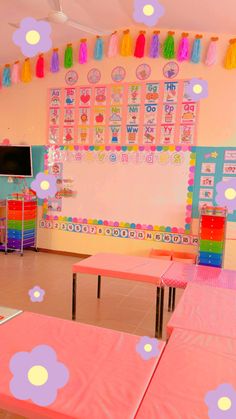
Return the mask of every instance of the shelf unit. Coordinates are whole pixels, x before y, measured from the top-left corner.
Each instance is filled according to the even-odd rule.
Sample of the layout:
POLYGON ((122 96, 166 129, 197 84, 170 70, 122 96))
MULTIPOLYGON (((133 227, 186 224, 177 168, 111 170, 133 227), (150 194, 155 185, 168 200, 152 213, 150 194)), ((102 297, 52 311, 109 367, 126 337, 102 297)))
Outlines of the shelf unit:
POLYGON ((37 198, 35 197, 26 198, 23 194, 13 194, 7 198, 6 205, 6 228, 5 251, 6 254, 8 250, 12 250, 20 252, 23 256, 23 250, 27 248, 33 248, 37 251, 37 244, 36 246, 37 236, 37 198))
POLYGON ((199 234, 199 247, 197 264, 202 265, 223 268, 225 245, 226 230, 227 218, 227 208, 217 207, 211 207, 204 205, 201 209, 200 213, 199 234))

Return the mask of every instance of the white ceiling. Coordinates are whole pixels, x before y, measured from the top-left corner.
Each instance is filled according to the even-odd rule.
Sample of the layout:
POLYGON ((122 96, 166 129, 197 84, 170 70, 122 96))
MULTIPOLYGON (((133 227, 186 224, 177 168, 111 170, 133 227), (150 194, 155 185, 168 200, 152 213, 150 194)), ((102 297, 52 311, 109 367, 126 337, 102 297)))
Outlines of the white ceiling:
MULTIPOLYGON (((208 32, 212 34, 219 33, 227 33, 231 34, 236 33, 236 0, 158 0, 165 6, 165 15, 158 21, 158 28, 176 29, 200 32, 208 32)), ((129 27, 136 24, 132 21, 133 0, 62 0, 63 11, 70 17, 84 25, 112 31, 120 28, 129 27)), ((7 24, 10 22, 18 23, 25 17, 30 16, 39 19, 45 18, 51 11, 57 0, 0 0, 0 14, 1 18, 0 33, 0 63, 2 64, 23 58, 19 48, 12 43, 12 34, 15 29, 7 24)), ((72 42, 78 41, 80 38, 88 35, 64 24, 52 24, 52 32, 53 46, 59 46, 71 41, 72 42)), ((141 26, 137 23, 137 27, 141 26)))

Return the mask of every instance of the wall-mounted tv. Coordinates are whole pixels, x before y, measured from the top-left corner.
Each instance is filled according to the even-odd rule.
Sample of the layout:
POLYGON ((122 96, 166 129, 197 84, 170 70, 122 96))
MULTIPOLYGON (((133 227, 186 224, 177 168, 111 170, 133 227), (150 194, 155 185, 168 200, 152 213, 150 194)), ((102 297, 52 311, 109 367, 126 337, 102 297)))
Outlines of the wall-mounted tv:
POLYGON ((31 146, 8 146, 0 145, 0 176, 26 177, 33 177, 32 164, 32 155, 31 146))

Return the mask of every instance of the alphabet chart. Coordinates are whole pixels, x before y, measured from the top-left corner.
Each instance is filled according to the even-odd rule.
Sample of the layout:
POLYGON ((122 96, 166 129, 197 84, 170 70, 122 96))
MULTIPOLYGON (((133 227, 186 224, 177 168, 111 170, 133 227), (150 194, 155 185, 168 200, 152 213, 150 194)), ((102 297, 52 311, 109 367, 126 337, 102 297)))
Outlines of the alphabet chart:
POLYGON ((90 146, 109 145, 142 145, 155 146, 182 145, 191 146, 196 145, 197 132, 196 128, 198 113, 198 103, 194 102, 187 96, 186 89, 188 81, 167 81, 141 82, 101 85, 94 86, 90 85, 77 87, 55 88, 49 89, 48 100, 48 118, 47 143, 51 145, 86 145, 90 146))

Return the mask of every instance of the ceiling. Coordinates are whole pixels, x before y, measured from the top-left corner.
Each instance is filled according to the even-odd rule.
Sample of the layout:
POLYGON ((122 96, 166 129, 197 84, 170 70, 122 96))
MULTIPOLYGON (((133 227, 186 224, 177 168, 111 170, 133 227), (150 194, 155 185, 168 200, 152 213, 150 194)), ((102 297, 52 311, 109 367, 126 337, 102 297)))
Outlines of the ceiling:
MULTIPOLYGON (((226 33, 233 34, 236 30, 236 5, 235 0, 213 1, 215 0, 158 0, 165 6, 165 15, 158 21, 158 28, 177 29, 189 31, 216 33, 226 33)), ((63 11, 70 17, 84 25, 111 31, 121 28, 128 27, 136 24, 132 19, 133 6, 134 0, 62 0, 63 11)), ((16 30, 7 24, 9 22, 18 23, 25 17, 33 17, 37 19, 45 18, 55 6, 56 0, 0 0, 0 14, 1 18, 0 33, 0 63, 2 64, 23 58, 19 48, 12 43, 12 33, 16 30)), ((68 42, 74 42, 87 35, 80 31, 65 24, 58 24, 52 23, 52 32, 53 46, 59 46, 68 42)), ((137 27, 141 26, 137 23, 137 27)))

